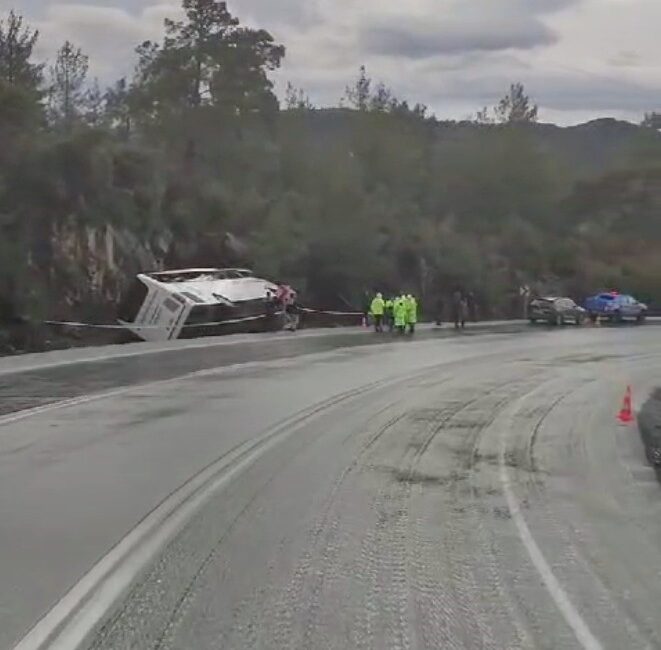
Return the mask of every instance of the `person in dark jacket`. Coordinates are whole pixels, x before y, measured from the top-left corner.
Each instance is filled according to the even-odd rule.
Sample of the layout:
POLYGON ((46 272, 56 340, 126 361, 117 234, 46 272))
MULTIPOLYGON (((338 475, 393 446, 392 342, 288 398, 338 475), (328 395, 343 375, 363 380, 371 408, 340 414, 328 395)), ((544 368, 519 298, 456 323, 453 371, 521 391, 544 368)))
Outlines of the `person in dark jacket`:
POLYGON ((394 329, 394 301, 392 298, 388 298, 385 302, 384 311, 384 324, 388 329, 389 332, 392 333, 394 329))
POLYGON ((467 294, 466 298, 468 317, 471 322, 477 322, 477 305, 474 293, 471 291, 467 294))
POLYGON ((283 329, 294 332, 298 329, 300 321, 300 306, 296 292, 291 291, 284 308, 285 314, 285 325, 283 329))
POLYGON ((467 315, 467 302, 461 290, 458 289, 454 291, 452 298, 452 313, 455 329, 465 328, 465 326, 467 315))
POLYGON ((442 326, 444 314, 445 304, 444 300, 442 295, 439 295, 436 302, 435 309, 435 321, 437 326, 442 326))

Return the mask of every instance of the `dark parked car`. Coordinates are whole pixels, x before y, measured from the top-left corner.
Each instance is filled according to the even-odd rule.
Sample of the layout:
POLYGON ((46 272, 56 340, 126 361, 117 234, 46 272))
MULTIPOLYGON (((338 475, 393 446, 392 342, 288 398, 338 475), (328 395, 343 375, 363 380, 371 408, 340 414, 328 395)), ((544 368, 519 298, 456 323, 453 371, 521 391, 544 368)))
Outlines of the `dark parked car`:
POLYGON ((529 319, 532 324, 538 321, 543 321, 553 325, 574 324, 581 325, 586 318, 587 312, 570 298, 562 297, 543 297, 534 299, 530 302, 529 309, 529 319))
POLYGON ((647 314, 648 308, 645 304, 640 302, 633 297, 629 295, 616 292, 606 292, 591 297, 587 299, 585 305, 589 314, 592 319, 601 318, 605 318, 612 322, 620 322, 626 319, 631 319, 640 323, 644 322, 647 314))

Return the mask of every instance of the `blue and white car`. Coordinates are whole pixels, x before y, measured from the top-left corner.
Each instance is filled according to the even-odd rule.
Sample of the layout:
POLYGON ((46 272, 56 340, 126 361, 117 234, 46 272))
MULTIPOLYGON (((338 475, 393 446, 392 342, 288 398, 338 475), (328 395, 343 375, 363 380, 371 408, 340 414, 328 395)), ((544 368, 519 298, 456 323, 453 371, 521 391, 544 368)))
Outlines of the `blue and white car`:
POLYGON ((621 322, 625 320, 633 320, 639 323, 644 322, 647 314, 648 308, 645 304, 636 300, 633 296, 616 292, 604 292, 588 298, 585 303, 585 307, 590 317, 594 320, 597 318, 604 318, 612 322, 621 322))

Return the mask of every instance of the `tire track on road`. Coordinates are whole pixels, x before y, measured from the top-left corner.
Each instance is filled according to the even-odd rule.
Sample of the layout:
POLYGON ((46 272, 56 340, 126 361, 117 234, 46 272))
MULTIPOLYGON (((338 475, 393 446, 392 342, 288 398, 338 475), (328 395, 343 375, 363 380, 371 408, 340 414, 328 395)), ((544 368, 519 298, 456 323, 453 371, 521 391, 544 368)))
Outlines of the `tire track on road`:
MULTIPOLYGON (((495 609, 492 601, 500 603, 498 609, 502 612, 506 594, 495 566, 489 565, 492 580, 497 586, 481 584, 473 573, 474 569, 461 561, 475 544, 475 521, 482 523, 485 506, 468 483, 474 468, 480 437, 489 426, 498 412, 522 392, 530 389, 530 382, 541 374, 533 372, 517 383, 491 383, 476 390, 470 399, 465 399, 441 415, 409 462, 399 470, 400 480, 405 479, 409 489, 407 500, 412 508, 408 560, 417 624, 416 631, 425 648, 448 647, 503 647, 493 632, 495 609), (455 466, 447 475, 429 474, 417 470, 441 432, 447 434, 442 445, 449 446, 457 459, 465 458, 460 472, 455 466), (445 511, 447 516, 440 529, 433 529, 432 523, 440 511, 445 511), (472 497, 469 508, 464 507, 469 493, 472 497), (458 420, 462 413, 470 414, 465 420, 458 420), (484 594, 485 585, 489 591, 489 600, 484 594), (441 548, 446 548, 443 564, 441 548), (433 530, 437 531, 438 539, 431 536, 433 530)), ((514 607, 508 602, 506 617, 501 615, 501 629, 508 629, 514 623, 518 631, 518 639, 530 640, 518 615, 514 617, 514 607)), ((482 549, 474 554, 476 559, 491 552, 484 543, 482 549)), ((514 378, 521 377, 518 369, 514 378)))
MULTIPOLYGON (((274 617, 277 621, 272 639, 276 647, 287 647, 292 637, 292 614, 303 601, 302 597, 306 578, 310 574, 313 560, 312 549, 316 548, 328 526, 334 502, 347 476, 355 469, 361 456, 392 426, 397 422, 398 417, 394 417, 371 437, 359 455, 340 475, 334 483, 323 510, 321 517, 312 534, 310 550, 304 557, 296 572, 286 595, 285 602, 296 603, 297 607, 282 606, 279 614, 274 617)), ((274 472, 270 480, 257 492, 251 500, 232 522, 225 535, 219 539, 213 550, 207 557, 189 583, 180 602, 173 612, 164 633, 156 646, 156 650, 170 650, 178 626, 190 609, 197 594, 196 585, 215 558, 227 537, 240 518, 244 516, 277 476, 279 472, 274 472)), ((297 455, 314 443, 315 438, 308 438, 299 450, 297 455)), ((326 539, 326 552, 329 556, 328 547, 332 536, 326 539)), ((287 465, 293 462, 294 458, 288 458, 287 465)), ((254 620, 247 628, 254 629, 254 620)), ((358 396, 358 392, 352 392, 350 396, 358 396)), ((336 407, 339 401, 331 405, 336 407)), ((376 382, 377 386, 384 382, 376 382)))
MULTIPOLYGON (((567 506, 571 505, 556 502, 555 506, 550 500, 537 473, 533 471, 523 477, 532 499, 537 503, 537 509, 543 508, 544 515, 543 520, 561 543, 564 555, 561 567, 574 567, 573 573, 580 571, 587 575, 597 595, 594 600, 600 603, 602 610, 609 610, 613 613, 606 618, 610 621, 616 619, 624 625, 617 625, 618 630, 627 631, 619 643, 632 647, 631 642, 642 649, 655 647, 649 642, 649 628, 646 634, 633 613, 627 603, 604 579, 603 572, 595 563, 594 556, 589 549, 594 547, 585 538, 585 531, 569 523, 567 513, 561 515, 558 510, 558 505, 567 506)), ((536 467, 534 456, 534 445, 553 412, 569 397, 601 380, 598 375, 582 381, 571 389, 563 392, 530 421, 530 434, 528 438, 528 449, 531 456, 531 463, 536 467)), ((585 434, 580 438, 583 452, 587 458, 586 440, 591 431, 585 427, 585 434)), ((608 635, 609 641, 614 640, 616 632, 612 632, 608 635)), ((549 535, 544 535, 544 541, 549 540, 549 535)))
MULTIPOLYGON (((421 623, 419 631, 425 648, 448 647, 474 647, 479 637, 482 647, 496 647, 487 621, 481 621, 479 605, 475 598, 480 586, 469 577, 470 572, 465 565, 456 562, 456 557, 465 555, 465 551, 460 552, 448 545, 462 528, 461 523, 457 529, 456 524, 465 519, 469 513, 455 509, 445 524, 444 539, 435 540, 429 536, 431 514, 424 516, 418 514, 414 519, 411 535, 412 541, 409 558, 412 568, 417 618, 421 623), (450 580, 443 580, 443 574, 448 572, 440 560, 439 543, 447 549, 446 560, 450 570, 450 580), (455 527, 452 533, 448 535, 448 527, 455 527)), ((478 390, 477 394, 454 409, 435 426, 414 458, 408 473, 414 484, 414 492, 416 502, 424 501, 425 489, 423 484, 415 484, 416 469, 440 433, 450 434, 455 429, 454 424, 461 413, 477 411, 477 419, 471 419, 468 428, 462 422, 459 431, 463 437, 460 445, 471 450, 467 462, 470 467, 479 435, 491 420, 478 405, 502 391, 502 383, 498 383, 478 390)), ((455 503, 463 502, 463 496, 456 496, 467 476, 455 471, 441 483, 453 494, 455 503)), ((494 409, 511 399, 508 395, 496 400, 494 409)), ((464 455, 458 450, 458 457, 464 455)))
MULTIPOLYGON (((287 639, 295 638, 293 612, 300 611, 302 606, 315 610, 319 609, 319 596, 329 570, 336 555, 336 539, 339 528, 332 517, 333 508, 343 485, 350 474, 354 471, 370 448, 404 416, 395 415, 370 436, 357 455, 336 479, 324 507, 321 517, 312 533, 309 549, 304 555, 287 590, 284 600, 279 599, 280 604, 276 612, 267 613, 268 617, 275 620, 274 628, 276 633, 270 637, 276 647, 286 647, 291 643, 287 639), (316 548, 325 559, 324 570, 312 570, 316 548), (313 585, 308 584, 313 574, 313 585)), ((169 648, 172 642, 173 634, 189 607, 181 605, 178 616, 173 617, 169 625, 170 631, 159 646, 161 650, 169 648)), ((409 382, 414 378, 435 372, 435 369, 426 369, 423 373, 418 372, 394 381, 376 382, 376 388, 409 382)), ((310 617, 302 636, 303 642, 312 636, 312 621, 314 617, 310 617)), ((189 601, 195 597, 196 591, 194 584, 190 584, 185 597, 189 601)), ((207 566, 203 566, 194 579, 194 583, 198 582, 205 570, 207 566)), ((404 398, 402 396, 390 408, 395 408, 404 398)), ((212 554, 204 565, 208 565, 214 558, 212 554)), ((247 627, 254 630, 255 622, 253 621, 247 627)), ((218 549, 224 540, 219 540, 218 549)))
MULTIPOLYGON (((197 490, 201 495, 214 481, 223 480, 224 476, 230 477, 255 454, 259 455, 276 443, 281 437, 290 435, 302 427, 310 420, 348 400, 360 397, 365 394, 393 384, 393 380, 380 380, 351 391, 339 394, 301 411, 281 422, 258 439, 239 445, 209 465, 196 476, 188 481, 186 485, 198 483, 207 473, 211 472, 211 478, 205 479, 197 490), (228 459, 222 470, 220 479, 212 472, 213 468, 228 459)), ((154 583, 161 568, 157 563, 138 584, 132 586, 130 596, 119 609, 107 618, 101 627, 101 632, 94 635, 93 647, 106 647, 107 636, 116 633, 123 637, 124 633, 120 628, 125 628, 126 634, 134 634, 133 624, 122 626, 119 622, 127 612, 128 603, 134 599, 141 600, 137 595, 140 591, 141 585, 154 583)), ((191 596, 194 591, 194 586, 216 555, 227 533, 227 527, 218 542, 202 559, 172 608, 174 618, 188 609, 191 596)), ((50 633, 36 628, 23 642, 26 649, 41 648, 41 645, 33 645, 32 637, 39 638, 50 633)), ((169 636, 169 626, 166 622, 165 632, 158 633, 156 642, 150 642, 150 648, 156 643, 166 643, 169 636)), ((229 528, 239 520, 245 509, 229 523, 229 528)), ((176 492, 166 498, 159 508, 166 506, 176 492)), ((100 609, 96 608, 92 615, 97 618, 100 614, 100 609)), ((51 625, 47 617, 42 624, 45 628, 51 625)), ((77 629, 71 634, 80 635, 84 633, 77 629)), ((67 626, 60 634, 69 634, 67 626)), ((168 544, 175 543, 176 535, 168 544)), ((170 594, 161 594, 167 598, 171 598, 170 594)), ((152 624, 159 624, 155 621, 151 621, 152 624)), ((399 383, 401 379, 394 382, 399 383)))
MULTIPOLYGON (((497 456, 491 454, 481 455, 480 448, 486 444, 493 446, 491 427, 503 411, 518 399, 532 391, 537 391, 548 383, 548 372, 530 374, 511 385, 503 399, 491 408, 489 417, 485 418, 473 441, 471 455, 469 485, 475 513, 482 509, 483 515, 474 517, 474 529, 482 550, 475 565, 475 571, 483 571, 488 578, 481 583, 488 585, 488 589, 482 588, 481 597, 483 601, 490 600, 499 603, 500 618, 498 622, 501 629, 498 639, 502 639, 511 627, 511 638, 507 647, 516 648, 538 648, 533 636, 534 622, 528 618, 530 611, 523 612, 512 581, 511 571, 506 567, 502 550, 502 532, 498 532, 500 527, 494 527, 494 521, 507 519, 505 499, 497 475, 497 456)), ((508 454, 507 463, 521 467, 514 454, 508 454)), ((525 470, 532 477, 535 471, 532 462, 525 470)))

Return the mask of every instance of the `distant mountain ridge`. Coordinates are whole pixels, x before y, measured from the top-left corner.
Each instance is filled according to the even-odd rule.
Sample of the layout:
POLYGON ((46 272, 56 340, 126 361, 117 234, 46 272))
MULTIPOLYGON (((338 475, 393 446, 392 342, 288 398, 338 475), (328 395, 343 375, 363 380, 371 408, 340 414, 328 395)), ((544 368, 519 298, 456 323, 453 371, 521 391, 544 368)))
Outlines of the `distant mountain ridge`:
MULTIPOLYGON (((580 176, 597 176, 631 164, 641 150, 650 147, 661 153, 661 131, 629 122, 606 117, 571 126, 562 126, 541 122, 521 126, 539 145, 541 150, 562 162, 570 162, 574 172, 580 176)), ((357 111, 341 108, 306 110, 305 121, 309 130, 321 144, 352 137, 351 128, 356 119, 357 111)), ((455 142, 470 138, 485 130, 503 128, 498 125, 485 125, 467 121, 436 121, 431 129, 441 142, 445 139, 455 142)), ((294 111, 297 120, 301 120, 301 111, 294 111)))

